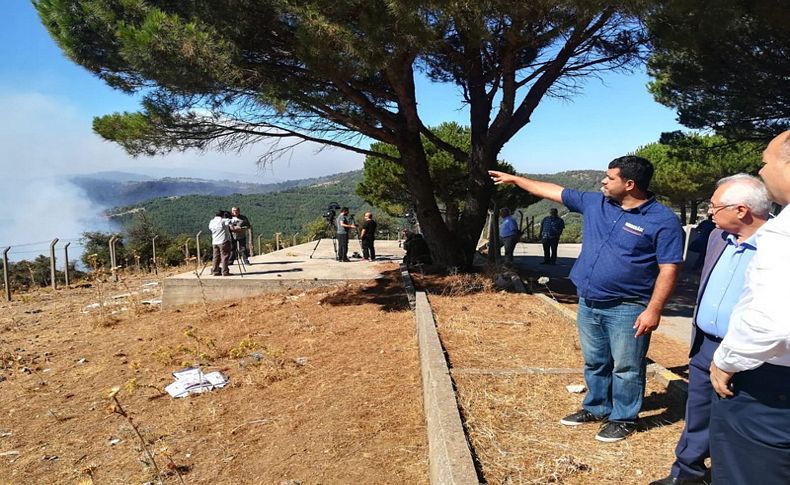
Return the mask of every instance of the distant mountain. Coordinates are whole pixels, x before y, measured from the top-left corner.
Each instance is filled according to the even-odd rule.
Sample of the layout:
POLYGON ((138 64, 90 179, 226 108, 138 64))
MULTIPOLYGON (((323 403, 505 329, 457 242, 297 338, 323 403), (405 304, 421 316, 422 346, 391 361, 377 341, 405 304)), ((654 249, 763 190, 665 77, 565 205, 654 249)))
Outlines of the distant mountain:
POLYGON ((158 179, 120 172, 105 172, 96 174, 75 176, 70 179, 71 183, 81 188, 91 201, 106 207, 126 206, 157 198, 196 195, 228 196, 234 194, 260 194, 280 191, 292 188, 320 183, 336 176, 331 176, 266 184, 248 183, 225 180, 216 181, 193 178, 164 178, 158 179))
MULTIPOLYGON (((581 191, 591 191, 595 192, 600 191, 601 181, 605 175, 605 171, 593 170, 577 170, 573 171, 567 171, 554 174, 525 174, 525 176, 539 180, 555 183, 561 186, 581 191)), ((546 216, 551 208, 558 208, 560 214, 567 213, 567 209, 563 205, 544 200, 531 205, 524 211, 526 216, 539 216, 541 217, 546 216)))
POLYGON ((229 210, 233 206, 239 206, 242 213, 249 218, 256 232, 271 236, 275 231, 290 234, 300 232, 305 224, 322 216, 332 201, 344 206, 348 206, 361 222, 364 211, 373 209, 353 192, 362 178, 361 170, 313 179, 292 181, 293 187, 283 190, 242 194, 238 189, 231 195, 191 195, 162 197, 131 205, 115 208, 106 212, 111 220, 123 226, 129 224, 137 213, 143 212, 150 221, 174 234, 193 234, 201 230, 206 232, 208 222, 219 209, 229 210))
POLYGON ((105 171, 101 172, 86 174, 75 175, 73 178, 87 178, 100 180, 104 180, 110 182, 137 182, 153 180, 156 178, 147 175, 118 171, 105 171))

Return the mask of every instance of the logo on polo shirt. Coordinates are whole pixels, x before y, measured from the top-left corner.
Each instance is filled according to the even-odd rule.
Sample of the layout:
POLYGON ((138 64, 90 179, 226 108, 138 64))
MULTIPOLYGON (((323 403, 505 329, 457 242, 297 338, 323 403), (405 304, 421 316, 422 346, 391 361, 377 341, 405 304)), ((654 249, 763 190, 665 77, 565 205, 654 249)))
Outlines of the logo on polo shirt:
POLYGON ((644 228, 635 224, 629 222, 625 222, 623 229, 624 230, 629 233, 637 235, 642 236, 644 232, 644 228))

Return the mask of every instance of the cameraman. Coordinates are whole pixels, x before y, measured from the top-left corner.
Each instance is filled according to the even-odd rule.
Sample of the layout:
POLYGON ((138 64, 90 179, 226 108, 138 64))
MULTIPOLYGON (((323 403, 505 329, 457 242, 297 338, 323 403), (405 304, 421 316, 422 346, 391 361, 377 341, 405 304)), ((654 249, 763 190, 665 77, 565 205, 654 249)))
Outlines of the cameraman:
POLYGON ((226 211, 221 210, 216 213, 214 218, 209 222, 209 226, 212 236, 213 261, 212 270, 212 276, 229 276, 229 261, 232 243, 231 238, 231 223, 230 214, 226 211))
POLYGON ((340 213, 336 220, 338 248, 338 261, 343 262, 350 262, 347 256, 349 239, 349 230, 356 228, 356 226, 351 223, 349 217, 349 208, 344 207, 340 209, 340 213))

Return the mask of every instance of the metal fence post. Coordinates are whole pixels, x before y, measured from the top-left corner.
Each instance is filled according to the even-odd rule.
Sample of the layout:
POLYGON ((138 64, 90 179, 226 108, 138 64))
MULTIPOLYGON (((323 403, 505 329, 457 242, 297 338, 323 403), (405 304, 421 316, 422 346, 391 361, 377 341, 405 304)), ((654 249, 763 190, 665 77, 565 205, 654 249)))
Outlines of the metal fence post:
POLYGON ((71 243, 69 242, 64 245, 64 273, 65 285, 68 287, 70 284, 69 263, 68 252, 68 248, 71 243))
POLYGON ((196 235, 196 265, 197 269, 200 269, 201 263, 202 265, 200 246, 200 236, 202 233, 202 231, 198 231, 196 235))
POLYGON ((258 235, 257 239, 258 251, 258 255, 263 254, 261 243, 261 241, 262 235, 258 235))
POLYGON ((3 275, 5 290, 5 296, 7 301, 11 301, 11 295, 9 279, 9 264, 7 255, 11 247, 9 246, 4 249, 3 254, 3 275))
POLYGON ((275 249, 276 251, 280 249, 280 233, 279 232, 274 234, 275 240, 275 249))
POLYGON ((50 246, 50 263, 51 283, 53 290, 57 290, 56 271, 55 250, 55 246, 60 239, 56 238, 51 241, 50 246))
MULTIPOLYGON (((253 232, 252 227, 248 227, 246 233, 246 238, 248 242, 247 245, 247 249, 250 253, 254 253, 253 236, 253 232)), ((254 256, 258 254, 250 254, 250 256, 254 256)))
POLYGON ((112 277, 114 282, 118 282, 117 268, 117 264, 116 251, 115 244, 118 239, 118 236, 112 236, 109 241, 110 259, 112 277))
POLYGON ((293 236, 293 242, 292 246, 296 246, 297 244, 297 234, 299 233, 295 233, 293 236))
POLYGON ((156 251, 156 240, 159 236, 160 235, 155 235, 152 239, 152 250, 154 271, 158 276, 158 267, 156 251))
POLYGON ((185 263, 187 262, 190 257, 189 250, 189 240, 188 238, 185 242, 185 263))

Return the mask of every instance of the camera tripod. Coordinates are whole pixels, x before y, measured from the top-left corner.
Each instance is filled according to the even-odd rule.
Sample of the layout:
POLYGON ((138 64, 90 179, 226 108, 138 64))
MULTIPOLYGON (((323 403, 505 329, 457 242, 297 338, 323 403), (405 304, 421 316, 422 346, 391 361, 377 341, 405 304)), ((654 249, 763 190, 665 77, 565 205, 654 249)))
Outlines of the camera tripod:
MULTIPOLYGON (((336 231, 335 224, 334 220, 330 221, 326 221, 330 229, 332 244, 333 245, 334 259, 337 260, 338 258, 338 250, 336 236, 336 231)), ((322 240, 322 238, 318 238, 318 239, 308 259, 313 259, 313 256, 322 240)))
POLYGON ((246 257, 246 253, 243 254, 241 248, 241 244, 239 240, 234 238, 232 241, 235 246, 235 259, 238 267, 240 276, 243 278, 243 274, 247 272, 246 265, 244 261, 246 257))

